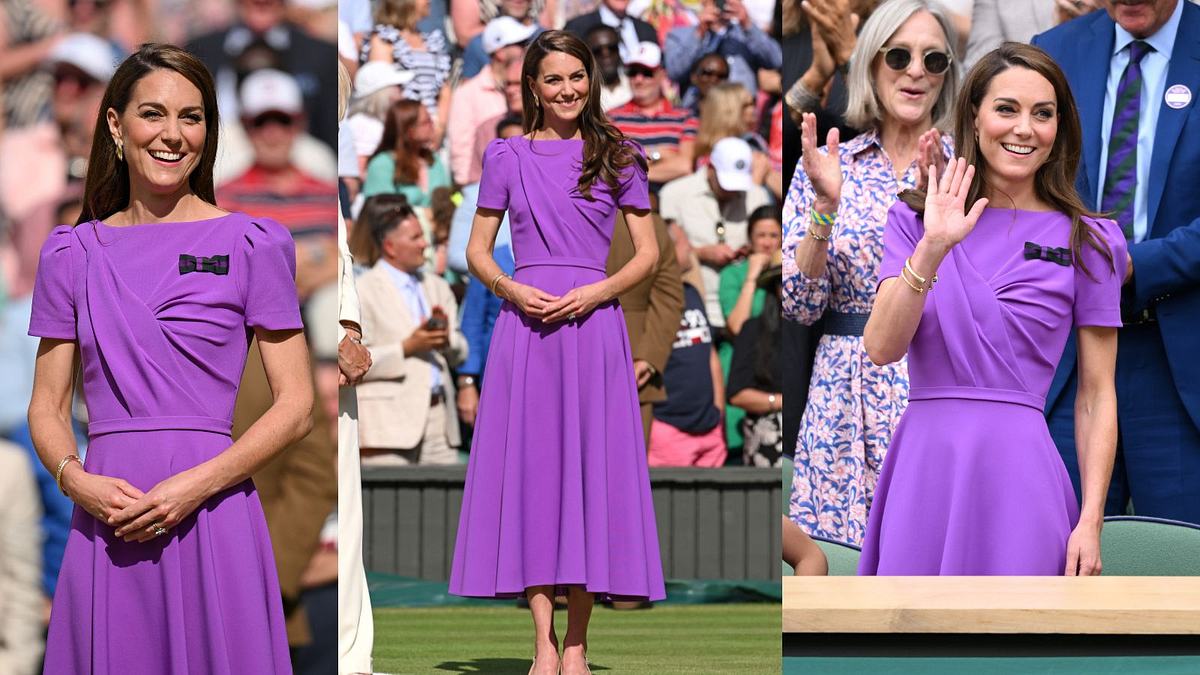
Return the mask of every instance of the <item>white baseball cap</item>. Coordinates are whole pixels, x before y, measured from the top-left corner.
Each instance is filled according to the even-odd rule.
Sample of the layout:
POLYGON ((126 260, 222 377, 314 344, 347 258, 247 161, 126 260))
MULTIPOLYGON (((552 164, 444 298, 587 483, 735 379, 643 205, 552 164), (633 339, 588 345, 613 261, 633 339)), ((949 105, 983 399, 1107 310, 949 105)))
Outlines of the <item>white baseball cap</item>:
POLYGON ((416 76, 412 72, 399 69, 395 65, 378 61, 364 63, 357 71, 354 82, 354 96, 359 97, 365 97, 391 86, 401 86, 411 81, 416 76))
POLYGON ((64 63, 74 66, 101 83, 108 83, 116 70, 116 55, 110 43, 95 35, 88 33, 72 33, 63 38, 53 49, 47 59, 47 63, 52 66, 59 63, 64 63))
POLYGON ((714 146, 710 156, 710 162, 715 171, 718 183, 723 190, 745 192, 753 185, 752 174, 752 150, 748 143, 737 137, 726 137, 717 142, 714 146))
POLYGON ((489 56, 504 47, 523 43, 529 40, 537 30, 538 26, 535 24, 525 25, 513 17, 507 16, 500 16, 488 22, 482 34, 482 44, 485 51, 489 56))
POLYGON ((269 111, 275 111, 295 115, 303 113, 303 103, 300 89, 292 75, 273 69, 260 69, 254 71, 244 79, 240 89, 241 114, 245 117, 252 118, 269 111))
POLYGON ((630 65, 635 64, 644 66, 651 69, 657 69, 661 66, 662 60, 662 52, 660 48, 656 43, 650 42, 640 42, 635 50, 628 57, 625 61, 625 65, 630 65))

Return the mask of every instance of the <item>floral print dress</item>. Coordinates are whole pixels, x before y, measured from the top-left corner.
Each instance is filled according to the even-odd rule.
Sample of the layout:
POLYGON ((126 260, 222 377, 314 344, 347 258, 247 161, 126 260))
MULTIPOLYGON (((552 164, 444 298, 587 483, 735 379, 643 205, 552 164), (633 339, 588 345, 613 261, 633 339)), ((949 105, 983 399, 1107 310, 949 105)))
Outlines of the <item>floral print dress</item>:
MULTIPOLYGON (((861 546, 877 478, 896 423, 906 407, 909 386, 906 360, 876 367, 867 357, 861 336, 823 335, 818 343, 807 402, 801 422, 796 450, 789 517, 809 534, 861 546)), ((806 234, 815 193, 799 163, 784 203, 783 284, 783 312, 787 318, 810 326, 827 310, 842 313, 870 313, 877 286, 877 269, 883 254, 883 234, 887 213, 901 191, 914 187, 919 172, 914 161, 898 180, 877 131, 869 131, 839 145, 843 178, 842 192, 825 275, 811 279, 800 272, 795 261, 795 249, 806 234)), ((952 146, 944 135, 943 150, 948 157, 952 146)))

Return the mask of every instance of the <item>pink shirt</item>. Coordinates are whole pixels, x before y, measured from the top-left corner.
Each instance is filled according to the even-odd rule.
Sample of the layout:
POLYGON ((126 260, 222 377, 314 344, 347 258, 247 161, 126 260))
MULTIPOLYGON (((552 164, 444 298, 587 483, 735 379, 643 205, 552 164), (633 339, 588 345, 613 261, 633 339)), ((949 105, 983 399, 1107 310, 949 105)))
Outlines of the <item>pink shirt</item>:
POLYGON ((503 91, 497 87, 489 64, 474 77, 460 84, 452 96, 447 128, 452 176, 457 184, 466 185, 480 181, 482 169, 482 155, 476 148, 476 136, 480 125, 489 120, 493 120, 507 111, 507 102, 503 91))

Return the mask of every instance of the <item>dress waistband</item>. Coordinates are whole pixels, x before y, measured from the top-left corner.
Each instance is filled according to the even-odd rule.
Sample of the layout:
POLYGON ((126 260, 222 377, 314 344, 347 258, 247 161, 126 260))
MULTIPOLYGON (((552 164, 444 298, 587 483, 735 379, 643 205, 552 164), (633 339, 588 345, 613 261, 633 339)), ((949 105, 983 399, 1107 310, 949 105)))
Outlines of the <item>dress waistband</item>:
POLYGON ((122 418, 90 421, 88 425, 88 436, 95 437, 104 434, 137 431, 184 430, 203 431, 229 435, 232 429, 232 421, 223 419, 199 416, 165 416, 161 417, 144 417, 122 418))
POLYGON ((913 387, 909 393, 909 401, 940 399, 967 399, 1010 403, 1024 405, 1042 411, 1045 406, 1045 397, 1024 391, 979 387, 959 386, 913 387))
POLYGON ((828 335, 851 336, 862 336, 870 313, 849 313, 826 311, 823 316, 823 332, 828 335))
POLYGON ((570 257, 549 256, 545 257, 525 258, 515 263, 515 270, 519 270, 530 267, 541 266, 554 266, 584 268, 595 270, 601 272, 606 272, 606 266, 605 262, 582 258, 570 257))

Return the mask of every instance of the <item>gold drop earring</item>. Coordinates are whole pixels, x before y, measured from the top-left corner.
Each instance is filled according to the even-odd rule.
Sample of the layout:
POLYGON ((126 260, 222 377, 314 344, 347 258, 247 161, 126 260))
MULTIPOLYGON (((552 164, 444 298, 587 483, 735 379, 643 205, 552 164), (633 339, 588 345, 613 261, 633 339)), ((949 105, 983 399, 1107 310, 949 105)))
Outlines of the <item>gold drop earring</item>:
POLYGON ((123 144, 120 140, 114 139, 114 142, 116 155, 119 161, 124 161, 123 144))

